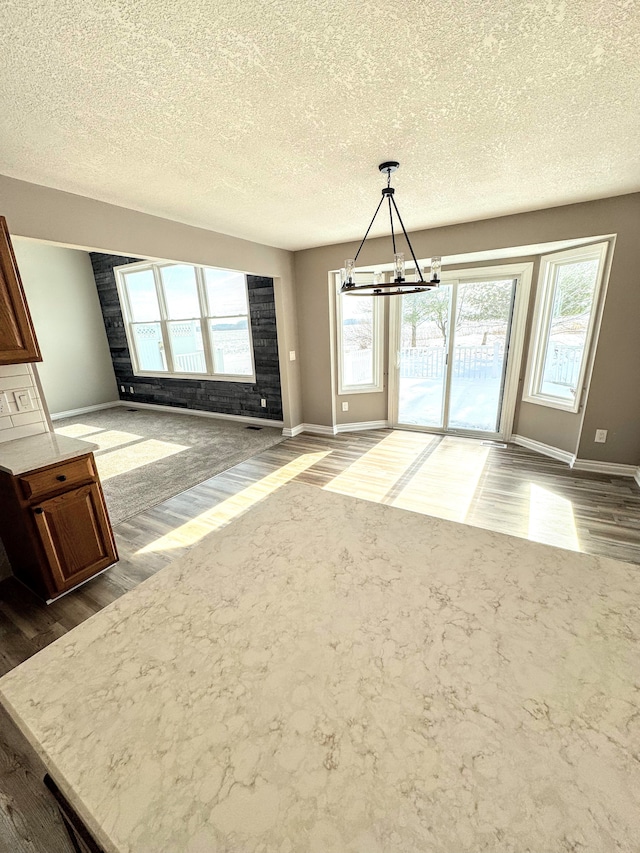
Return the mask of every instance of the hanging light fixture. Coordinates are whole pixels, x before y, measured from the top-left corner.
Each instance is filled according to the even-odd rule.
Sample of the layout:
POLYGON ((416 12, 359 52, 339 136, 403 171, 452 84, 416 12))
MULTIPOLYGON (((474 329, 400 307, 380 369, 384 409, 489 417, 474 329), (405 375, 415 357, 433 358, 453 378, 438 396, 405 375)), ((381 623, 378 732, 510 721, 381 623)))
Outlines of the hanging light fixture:
POLYGON ((420 268, 394 198, 395 189, 390 186, 391 174, 399 168, 398 161, 388 161, 379 165, 379 171, 387 174, 387 186, 382 189, 382 197, 354 258, 345 260, 345 266, 341 271, 342 284, 340 292, 344 294, 370 296, 398 295, 423 292, 437 287, 440 282, 439 276, 441 265, 441 257, 432 257, 429 272, 425 267, 424 274, 420 268), (356 262, 378 213, 386 198, 388 205, 394 256, 394 277, 392 281, 385 282, 381 273, 375 273, 371 282, 356 284, 354 279, 356 262), (405 276, 405 254, 397 251, 394 224, 394 210, 414 262, 417 278, 409 282, 405 276))

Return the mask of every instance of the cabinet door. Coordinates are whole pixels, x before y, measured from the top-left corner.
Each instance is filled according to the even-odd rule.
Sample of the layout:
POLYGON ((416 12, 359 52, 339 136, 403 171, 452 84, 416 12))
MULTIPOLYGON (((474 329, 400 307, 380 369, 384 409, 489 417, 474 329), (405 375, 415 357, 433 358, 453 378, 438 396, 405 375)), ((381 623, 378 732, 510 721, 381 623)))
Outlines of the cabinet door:
POLYGON ((58 592, 64 592, 117 561, 115 545, 107 517, 101 490, 96 482, 40 502, 33 509, 36 525, 49 568, 58 592))
POLYGON ((0 364, 11 364, 40 361, 42 360, 19 274, 5 219, 0 216, 0 364))

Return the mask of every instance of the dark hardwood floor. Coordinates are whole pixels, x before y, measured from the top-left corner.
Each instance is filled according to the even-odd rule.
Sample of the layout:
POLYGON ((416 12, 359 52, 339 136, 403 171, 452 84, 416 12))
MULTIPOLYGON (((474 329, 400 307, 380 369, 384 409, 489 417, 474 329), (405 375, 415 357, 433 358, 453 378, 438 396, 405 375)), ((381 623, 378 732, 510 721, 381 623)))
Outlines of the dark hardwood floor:
MULTIPOLYGON (((565 465, 516 446, 500 447, 473 440, 396 431, 380 430, 327 438, 308 435, 290 439, 115 527, 121 561, 115 567, 47 607, 12 578, 0 583, 0 674, 8 671, 180 556, 189 548, 282 485, 294 479, 311 485, 548 543, 640 564, 640 488, 630 479, 572 471, 565 465)), ((41 780, 42 770, 22 737, 3 714, 0 719, 0 853, 72 853, 41 780)))

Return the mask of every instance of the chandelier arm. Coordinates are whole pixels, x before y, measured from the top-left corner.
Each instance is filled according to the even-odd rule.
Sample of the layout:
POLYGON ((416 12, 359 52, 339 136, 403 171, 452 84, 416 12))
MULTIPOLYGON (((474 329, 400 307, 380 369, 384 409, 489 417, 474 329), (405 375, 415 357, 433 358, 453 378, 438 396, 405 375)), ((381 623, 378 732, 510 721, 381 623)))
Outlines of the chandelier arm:
MULTIPOLYGON (((389 211, 393 248, 394 256, 396 252, 396 245, 394 229, 392 210, 392 196, 390 195, 388 196, 389 202, 389 211)), ((395 201, 394 204, 395 207, 395 201)))
POLYGON ((373 224, 382 204, 384 200, 384 196, 383 195, 376 210, 371 221, 363 238, 355 255, 354 260, 354 264, 357 259, 370 231, 373 224))
POLYGON ((393 197, 391 197, 391 200, 395 209, 396 213, 409 248, 414 262, 416 267, 416 271, 419 276, 419 281, 424 281, 420 268, 403 222, 397 206, 393 197))

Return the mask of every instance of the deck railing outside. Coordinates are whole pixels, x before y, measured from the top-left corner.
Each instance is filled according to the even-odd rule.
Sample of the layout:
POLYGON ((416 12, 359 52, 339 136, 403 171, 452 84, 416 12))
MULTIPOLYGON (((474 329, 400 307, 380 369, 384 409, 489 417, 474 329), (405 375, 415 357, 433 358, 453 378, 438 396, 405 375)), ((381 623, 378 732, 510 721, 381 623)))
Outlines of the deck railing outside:
MULTIPOLYGON (((503 368, 504 358, 504 347, 502 341, 489 344, 474 346, 454 346, 452 370, 455 378, 478 379, 498 378, 503 368)), ((400 352, 400 378, 437 379, 442 377, 445 365, 446 349, 442 346, 422 346, 424 347, 402 348, 400 352)), ((545 372, 545 379, 556 384, 575 387, 581 366, 582 346, 553 344, 549 354, 551 360, 545 372)), ((366 381, 371 371, 372 350, 362 349, 345 354, 345 379, 349 385, 366 381)))

